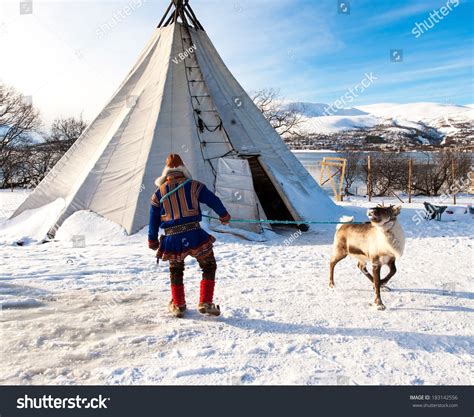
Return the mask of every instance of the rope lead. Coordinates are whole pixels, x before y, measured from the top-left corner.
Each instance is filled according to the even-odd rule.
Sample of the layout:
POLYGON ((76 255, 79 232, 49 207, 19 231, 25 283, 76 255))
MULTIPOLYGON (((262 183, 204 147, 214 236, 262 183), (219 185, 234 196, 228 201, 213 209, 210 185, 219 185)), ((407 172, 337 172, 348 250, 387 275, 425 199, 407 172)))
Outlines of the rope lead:
MULTIPOLYGON (((366 222, 345 222, 315 221, 290 221, 280 220, 282 221, 276 220, 264 220, 262 219, 258 220, 236 219, 231 219, 230 222, 233 223, 265 223, 270 224, 293 225, 300 225, 323 224, 362 224, 366 224, 366 222)), ((217 220, 221 220, 219 218, 207 215, 202 216, 209 219, 217 220)))
MULTIPOLYGON (((264 223, 268 224, 293 225, 311 225, 317 224, 323 225, 325 224, 330 225, 337 224, 365 224, 368 222, 347 222, 315 221, 302 221, 270 220, 264 220, 262 219, 258 220, 242 219, 231 219, 230 222, 233 223, 247 223, 260 224, 264 223)), ((171 195, 175 193, 184 186, 192 180, 187 178, 187 180, 169 192, 160 199, 160 204, 167 198, 171 195)), ((221 220, 219 218, 207 215, 202 216, 209 219, 217 220, 221 220)))

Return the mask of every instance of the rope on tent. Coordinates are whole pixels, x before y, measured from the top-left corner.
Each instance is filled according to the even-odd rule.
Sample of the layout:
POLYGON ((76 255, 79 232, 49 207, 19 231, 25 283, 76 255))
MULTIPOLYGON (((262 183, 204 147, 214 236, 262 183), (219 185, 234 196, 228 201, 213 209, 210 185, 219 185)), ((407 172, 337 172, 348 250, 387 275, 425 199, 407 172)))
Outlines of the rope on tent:
MULTIPOLYGON (((209 143, 201 139, 200 133, 202 134, 206 129, 210 132, 223 131, 229 145, 232 147, 229 136, 217 111, 215 110, 207 110, 204 112, 215 113, 219 120, 219 125, 213 128, 209 128, 199 116, 203 111, 200 109, 196 109, 194 105, 194 99, 200 107, 201 106, 200 97, 212 97, 209 95, 193 95, 190 86, 190 84, 196 80, 191 80, 187 71, 185 71, 189 93, 191 101, 191 105, 194 111, 194 114, 197 114, 198 120, 195 119, 197 133, 200 143, 200 149, 203 160, 208 163, 214 175, 214 185, 217 178, 217 172, 213 165, 212 161, 228 155, 236 151, 233 149, 230 151, 225 153, 225 155, 211 158, 207 158, 204 154, 203 148, 209 143)), ((191 70, 188 72, 192 73, 192 69, 200 69, 200 66, 186 66, 185 68, 191 70)), ((183 27, 181 28, 181 37, 184 49, 183 27)), ((205 83, 204 78, 201 82, 205 83)), ((191 40, 193 39, 189 34, 191 40)), ((201 72, 201 79, 203 76, 201 72)), ((189 32, 189 29, 185 29, 189 32)))
POLYGON ((220 123, 216 126, 212 128, 211 128, 206 124, 200 116, 202 112, 198 109, 196 109, 194 110, 197 115, 198 121, 198 127, 201 133, 203 133, 205 129, 211 133, 212 133, 218 130, 222 130, 223 124, 223 123, 219 116, 220 123))
MULTIPOLYGON (((218 159, 224 158, 230 155, 238 155, 238 154, 235 150, 231 150, 225 153, 226 154, 216 156, 211 158, 208 158, 209 161, 213 160, 218 159)), ((222 142, 223 144, 227 144, 226 142, 222 142)))
MULTIPOLYGON (((266 220, 262 219, 258 220, 242 219, 231 219, 230 222, 233 223, 256 223, 260 224, 263 223, 272 224, 279 225, 277 224, 286 225, 312 225, 317 224, 322 225, 326 225, 352 224, 357 225, 364 224, 368 224, 368 222, 344 222, 340 221, 336 222, 332 221, 300 221, 266 220)), ((207 215, 203 215, 203 217, 214 220, 220 220, 219 218, 207 215)))
MULTIPOLYGON (((194 99, 196 100, 199 107, 201 104, 197 95, 193 95, 193 92, 191 91, 190 80, 189 75, 187 69, 190 69, 191 73, 193 68, 200 69, 199 65, 191 66, 187 66, 185 62, 185 74, 187 82, 187 85, 191 103, 191 107, 195 110, 194 99)), ((213 165, 211 161, 208 160, 205 156, 203 148, 207 145, 205 143, 202 139, 200 135, 200 127, 196 125, 196 130, 200 145, 200 150, 203 160, 208 163, 214 175, 214 178, 216 178, 217 174, 216 170, 213 165)), ((183 50, 185 46, 184 43, 183 30, 182 26, 180 29, 181 38, 183 50)), ((185 28, 188 32, 189 37, 192 38, 188 28, 185 28)), ((194 115, 193 111, 193 117, 196 123, 197 124, 194 115)), ((203 78, 202 73, 201 74, 201 78, 203 78)))

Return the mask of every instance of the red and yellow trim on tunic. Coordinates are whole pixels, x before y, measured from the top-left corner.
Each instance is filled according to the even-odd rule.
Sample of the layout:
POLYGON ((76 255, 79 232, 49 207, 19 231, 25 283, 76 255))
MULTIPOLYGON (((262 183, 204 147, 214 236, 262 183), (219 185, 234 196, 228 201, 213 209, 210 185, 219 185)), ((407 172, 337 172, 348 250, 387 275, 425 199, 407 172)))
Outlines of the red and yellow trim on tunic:
MULTIPOLYGON (((213 236, 209 235, 208 239, 198 246, 199 247, 189 249, 180 253, 175 253, 163 251, 161 249, 161 243, 156 256, 163 261, 184 261, 187 256, 191 256, 195 258, 202 258, 210 255, 213 250, 213 245, 217 239, 213 236)), ((160 242, 167 237, 162 235, 160 238, 160 242)))
MULTIPOLYGON (((161 217, 161 221, 164 222, 170 221, 173 219, 173 215, 169 199, 164 199, 162 203, 163 205, 163 209, 164 213, 161 217)), ((166 185, 161 185, 160 190, 161 195, 166 195, 167 191, 166 190, 166 185)))
POLYGON ((158 208, 160 208, 160 202, 157 196, 156 197, 156 193, 154 193, 151 199, 151 204, 154 206, 158 208))
MULTIPOLYGON (((165 212, 161 217, 161 221, 165 222, 173 220, 180 220, 181 216, 180 210, 176 194, 171 194, 169 197, 163 200, 163 207, 165 212)), ((165 195, 168 193, 167 186, 168 185, 171 192, 178 183, 167 183, 163 184, 160 188, 161 195, 165 195)))
MULTIPOLYGON (((163 202, 164 213, 161 218, 164 223, 172 220, 178 220, 182 218, 198 216, 200 214, 199 207, 199 195, 204 185, 194 180, 191 185, 191 202, 188 202, 184 188, 180 188, 177 193, 174 193, 169 196, 163 202)), ((167 182, 160 186, 160 191, 161 195, 165 195, 177 187, 181 182, 176 180, 176 178, 167 178, 167 182)), ((160 203, 155 194, 152 198, 152 205, 160 208, 160 203)))
MULTIPOLYGON (((199 214, 199 205, 194 203, 194 196, 193 194, 196 187, 195 186, 196 182, 193 182, 191 187, 191 192, 192 198, 191 207, 189 207, 184 188, 178 189, 180 205, 182 210, 183 217, 191 217, 198 216, 199 214)), ((197 200, 196 198, 196 202, 197 204, 197 200)))
POLYGON ((199 210, 199 195, 204 186, 203 184, 195 181, 193 181, 191 189, 192 203, 192 207, 198 210, 199 210))

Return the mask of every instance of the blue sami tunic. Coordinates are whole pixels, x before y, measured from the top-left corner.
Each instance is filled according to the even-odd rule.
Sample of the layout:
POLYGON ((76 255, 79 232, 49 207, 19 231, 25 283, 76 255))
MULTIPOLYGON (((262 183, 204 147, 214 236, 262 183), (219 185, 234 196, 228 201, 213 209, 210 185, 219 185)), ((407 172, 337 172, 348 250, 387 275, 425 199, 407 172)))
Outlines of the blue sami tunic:
MULTIPOLYGON (((165 184, 158 188, 152 197, 151 204, 148 240, 157 241, 160 227, 164 229, 189 223, 202 221, 202 215, 200 203, 206 204, 221 217, 227 216, 227 211, 220 199, 203 184, 197 181, 192 180, 160 203, 162 197, 187 180, 183 173, 177 172, 168 174, 165 184)), ((205 256, 211 252, 216 239, 201 228, 171 236, 161 235, 157 257, 163 260, 181 261, 190 255, 197 258, 205 256)))

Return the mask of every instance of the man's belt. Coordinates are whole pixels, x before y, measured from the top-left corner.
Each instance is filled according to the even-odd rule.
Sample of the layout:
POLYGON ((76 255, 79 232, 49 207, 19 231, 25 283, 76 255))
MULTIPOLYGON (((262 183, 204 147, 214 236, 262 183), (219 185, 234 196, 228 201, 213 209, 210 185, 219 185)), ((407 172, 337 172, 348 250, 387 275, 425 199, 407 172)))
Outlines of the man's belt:
POLYGON ((164 229, 165 235, 168 236, 178 235, 179 234, 191 231, 196 230, 201 228, 199 222, 194 222, 185 224, 182 225, 174 226, 167 228, 164 229))

